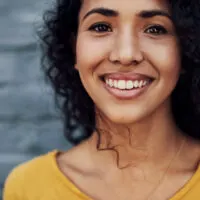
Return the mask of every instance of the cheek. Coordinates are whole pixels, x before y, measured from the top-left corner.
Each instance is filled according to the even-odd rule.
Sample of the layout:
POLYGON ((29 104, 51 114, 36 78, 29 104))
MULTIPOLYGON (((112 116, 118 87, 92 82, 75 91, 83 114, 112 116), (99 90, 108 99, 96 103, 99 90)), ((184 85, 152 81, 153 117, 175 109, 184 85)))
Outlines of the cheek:
POLYGON ((76 58, 78 68, 79 67, 90 68, 94 68, 107 57, 108 54, 110 49, 109 49, 111 41, 107 38, 108 39, 102 38, 92 37, 85 34, 80 34, 77 39, 76 54, 77 58, 76 58))
POLYGON ((169 40, 167 43, 166 41, 163 43, 157 43, 157 45, 150 45, 149 47, 150 51, 147 52, 149 58, 156 70, 161 78, 163 77, 167 77, 173 79, 173 78, 177 79, 179 75, 181 63, 180 60, 180 54, 179 47, 176 41, 174 40, 169 40))
POLYGON ((80 33, 78 37, 77 36, 76 57, 76 67, 79 72, 80 77, 84 87, 88 93, 91 97, 95 97, 97 95, 96 92, 98 88, 97 80, 98 82, 99 80, 98 73, 95 73, 101 64, 101 63, 105 61, 110 50, 110 49, 107 48, 110 47, 110 40, 106 40, 102 38, 97 38, 86 35, 88 34, 80 33))
POLYGON ((173 48, 169 47, 168 49, 167 47, 165 51, 161 52, 160 51, 160 55, 158 54, 160 64, 162 61, 163 65, 163 68, 160 69, 161 74, 164 78, 165 76, 168 82, 169 80, 169 79, 176 83, 178 80, 180 72, 181 65, 180 60, 180 54, 178 50, 178 48, 177 46, 173 48))

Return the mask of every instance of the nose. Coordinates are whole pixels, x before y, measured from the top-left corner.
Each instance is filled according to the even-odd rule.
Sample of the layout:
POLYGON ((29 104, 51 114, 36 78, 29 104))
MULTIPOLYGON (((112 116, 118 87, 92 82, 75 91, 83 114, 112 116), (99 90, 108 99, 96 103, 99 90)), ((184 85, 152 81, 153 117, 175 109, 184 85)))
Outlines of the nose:
POLYGON ((112 49, 110 53, 109 60, 114 63, 119 63, 126 66, 138 64, 142 62, 144 58, 141 49, 140 50, 139 38, 136 36, 130 31, 124 31, 123 33, 115 37, 114 44, 113 43, 112 49))

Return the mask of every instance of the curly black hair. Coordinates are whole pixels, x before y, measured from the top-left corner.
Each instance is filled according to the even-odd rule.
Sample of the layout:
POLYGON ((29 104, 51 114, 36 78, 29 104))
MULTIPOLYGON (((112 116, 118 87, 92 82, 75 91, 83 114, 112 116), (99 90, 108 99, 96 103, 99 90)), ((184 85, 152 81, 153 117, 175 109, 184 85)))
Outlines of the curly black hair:
MULTIPOLYGON (((64 119, 65 135, 68 140, 75 145, 80 143, 81 141, 90 137, 95 129, 95 115, 94 104, 92 100, 85 90, 81 82, 78 72, 74 68, 76 56, 74 49, 74 45, 77 34, 79 13, 81 8, 82 2, 81 0, 57 0, 52 8, 44 13, 44 25, 41 32, 39 34, 42 42, 41 43, 43 53, 42 62, 43 68, 55 91, 55 96, 58 103, 59 100, 64 119), (75 134, 79 129, 81 134, 78 138, 75 134)), ((177 125, 185 134, 196 139, 200 139, 200 74, 200 4, 200 0, 192 1, 194 0, 168 0, 171 10, 172 19, 175 26, 181 49, 182 68, 185 73, 181 75, 176 87, 172 94, 172 109, 174 118, 177 125)))

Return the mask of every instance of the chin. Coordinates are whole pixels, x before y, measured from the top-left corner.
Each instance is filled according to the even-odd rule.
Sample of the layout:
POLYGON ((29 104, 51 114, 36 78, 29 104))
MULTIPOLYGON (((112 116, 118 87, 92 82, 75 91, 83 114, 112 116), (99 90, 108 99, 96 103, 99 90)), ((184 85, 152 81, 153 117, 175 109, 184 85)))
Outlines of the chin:
POLYGON ((142 119, 144 117, 142 116, 138 113, 130 113, 130 110, 128 113, 124 112, 120 111, 122 112, 116 113, 117 112, 113 113, 107 113, 106 115, 109 121, 110 121, 115 124, 124 125, 128 125, 136 123, 142 119))

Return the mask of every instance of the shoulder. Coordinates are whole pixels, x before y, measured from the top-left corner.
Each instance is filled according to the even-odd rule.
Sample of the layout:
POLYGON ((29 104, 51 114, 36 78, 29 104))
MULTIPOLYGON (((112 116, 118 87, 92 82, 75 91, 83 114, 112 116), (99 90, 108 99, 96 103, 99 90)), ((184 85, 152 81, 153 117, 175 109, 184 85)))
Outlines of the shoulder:
POLYGON ((40 185, 42 176, 44 181, 45 179, 45 175, 47 178, 49 173, 50 175, 50 168, 47 167, 51 161, 51 154, 53 154, 57 151, 53 151, 46 154, 33 158, 33 159, 19 165, 14 168, 10 173, 6 179, 3 192, 4 200, 20 199, 21 200, 25 190, 29 190, 30 193, 33 187, 34 189, 35 187, 40 185))
POLYGON ((38 177, 38 173, 42 173, 47 170, 46 166, 48 165, 48 162, 51 162, 51 157, 50 159, 51 154, 53 154, 57 151, 53 151, 48 153, 34 158, 17 166, 12 170, 7 178, 6 182, 11 181, 18 180, 23 181, 27 179, 31 179, 35 177, 35 175, 36 173, 38 177))

